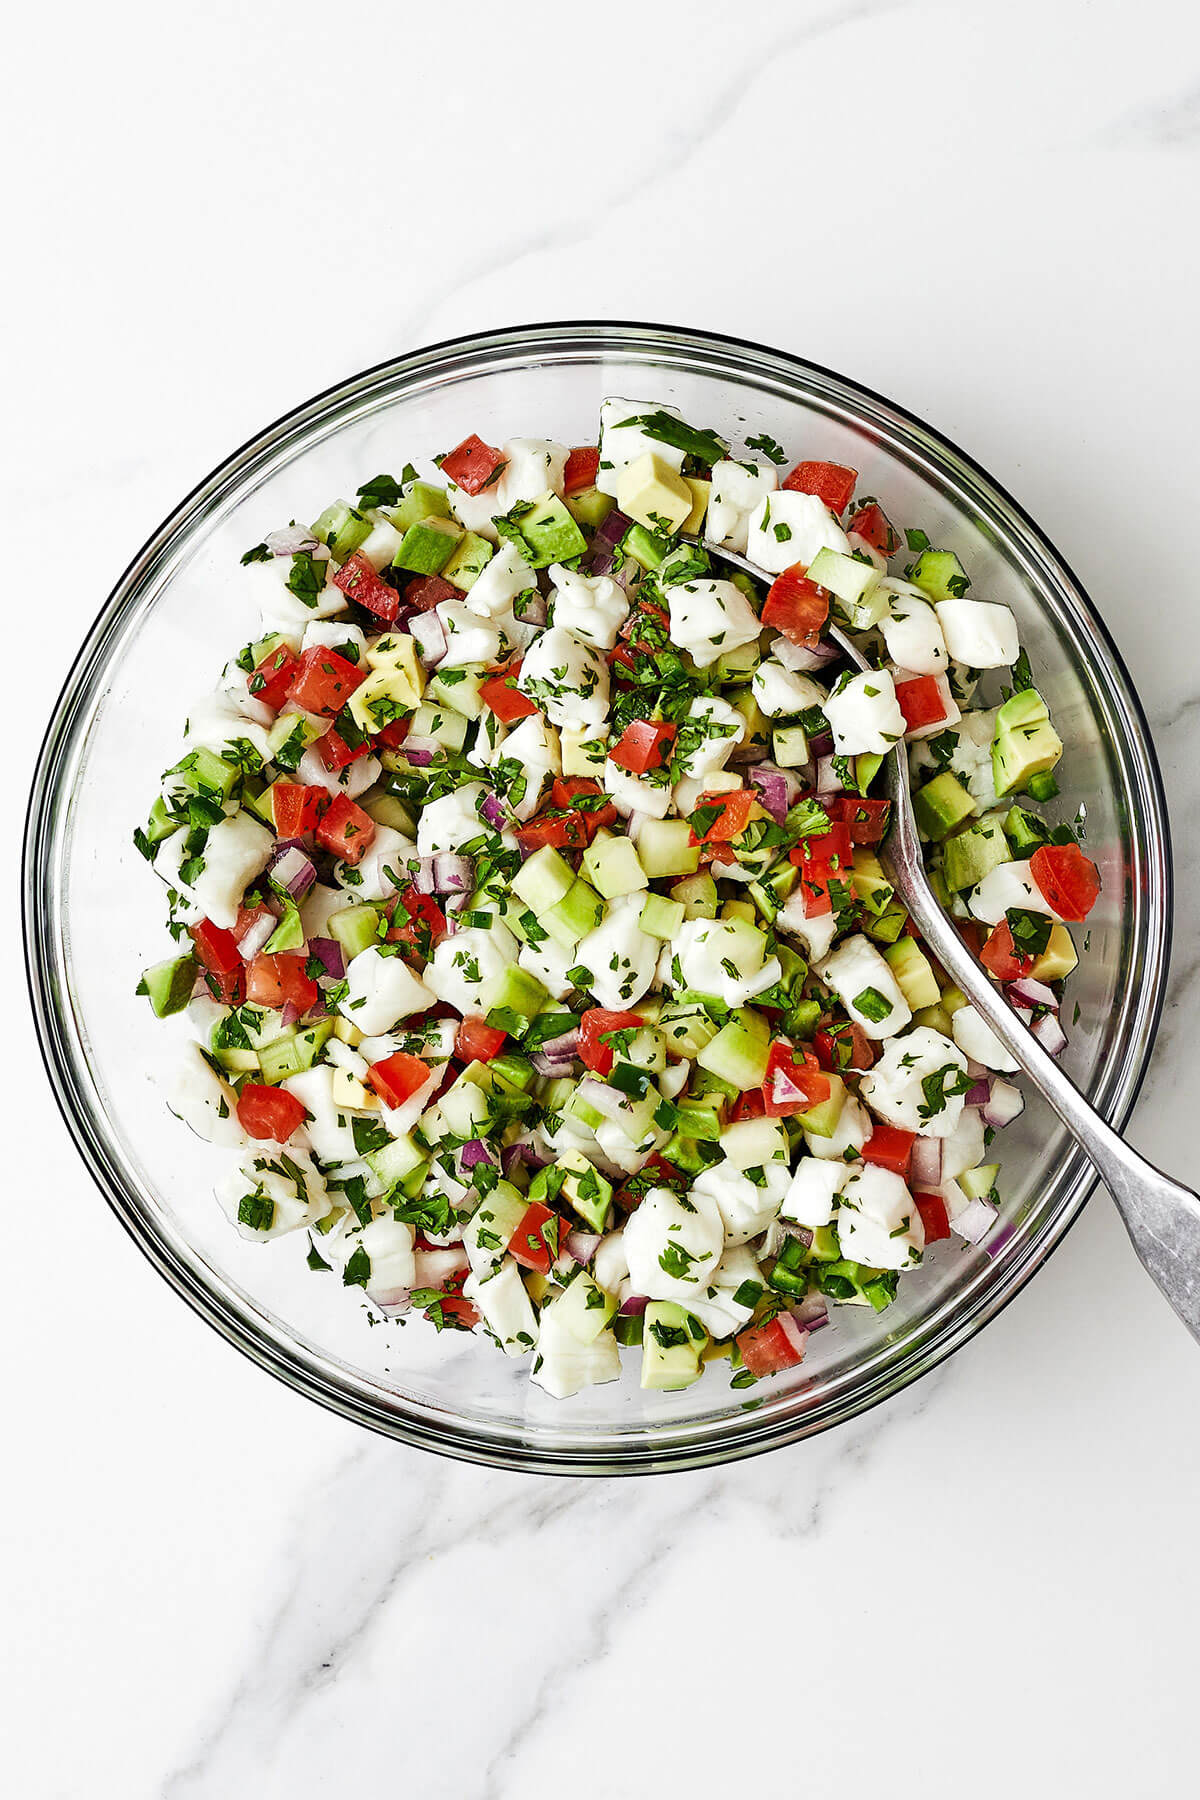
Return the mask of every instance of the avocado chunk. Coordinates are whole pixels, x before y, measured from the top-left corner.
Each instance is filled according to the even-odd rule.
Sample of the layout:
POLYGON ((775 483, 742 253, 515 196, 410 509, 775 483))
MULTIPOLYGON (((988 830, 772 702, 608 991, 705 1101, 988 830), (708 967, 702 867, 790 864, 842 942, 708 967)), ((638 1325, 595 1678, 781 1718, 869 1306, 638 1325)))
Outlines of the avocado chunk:
POLYGON ((993 776, 997 794, 1003 795, 1026 789, 1031 778, 1048 773, 1057 765, 1063 751, 1062 742, 1053 728, 1045 702, 1035 688, 1027 688, 1011 695, 997 713, 992 750, 993 776))
POLYGON ((438 518, 428 518, 410 526, 405 532, 393 559, 393 566, 421 575, 438 574, 445 568, 455 550, 461 535, 459 528, 450 521, 438 518))
POLYGON ((940 841, 950 831, 977 811, 975 800, 954 774, 946 769, 922 787, 913 796, 914 811, 919 829, 929 840, 940 841))
POLYGON ((557 495, 549 491, 537 500, 520 503, 495 521, 499 535, 515 544, 531 567, 538 569, 568 561, 586 551, 587 541, 580 527, 557 495))
POLYGON ((698 1379, 701 1372, 701 1356, 709 1337, 700 1322, 676 1303, 652 1300, 647 1306, 643 1318, 643 1359, 641 1381, 643 1389, 671 1391, 686 1387, 698 1379))
POLYGON ((945 841, 943 848, 943 869, 947 886, 953 892, 961 892, 977 885, 992 869, 1012 859, 1007 840, 999 822, 994 817, 980 820, 945 841))
POLYGON ((191 952, 166 960, 147 969, 138 984, 136 992, 149 998, 155 1015, 163 1018, 182 1011, 190 1001, 199 966, 191 952))

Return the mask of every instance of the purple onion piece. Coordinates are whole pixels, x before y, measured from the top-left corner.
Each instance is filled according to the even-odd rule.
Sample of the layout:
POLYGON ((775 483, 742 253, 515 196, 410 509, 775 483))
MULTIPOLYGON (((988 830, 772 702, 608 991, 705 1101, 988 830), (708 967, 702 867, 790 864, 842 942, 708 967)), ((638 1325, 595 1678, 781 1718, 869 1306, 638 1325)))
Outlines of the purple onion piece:
POLYGON ((519 616, 520 623, 528 626, 540 628, 545 626, 548 616, 548 604, 545 598, 539 594, 536 598, 532 598, 527 601, 519 616))
POLYGON ((337 940, 325 937, 315 937, 308 940, 308 952, 318 958, 324 967, 326 974, 335 980, 341 980, 345 974, 345 961, 343 949, 337 940))
POLYGON ((950 1221, 953 1231, 971 1243, 978 1245, 991 1229, 998 1215, 995 1207, 981 1199, 971 1199, 965 1208, 950 1221))
POLYGON ((482 1163, 493 1163, 495 1159, 487 1144, 477 1138, 467 1142, 461 1147, 460 1160, 463 1167, 470 1169, 482 1163))
POLYGON ((986 1107, 991 1097, 991 1083, 989 1079, 984 1078, 975 1082, 967 1091, 964 1097, 964 1105, 971 1107, 986 1107))
POLYGON ((595 1254, 601 1240, 601 1234, 573 1229, 566 1237, 565 1246, 572 1259, 581 1266, 586 1266, 595 1254))
POLYGON ((1034 1036, 1049 1054, 1057 1056, 1066 1048, 1068 1039, 1056 1013, 1046 1013, 1032 1024, 1031 1029, 1034 1036))
POLYGON ((284 1030, 290 1029, 302 1016, 299 1007, 289 1000, 281 1009, 281 1021, 284 1030))
POLYGON ((820 758, 831 756, 834 750, 834 739, 831 731, 815 733, 808 740, 808 749, 811 757, 820 758))
POLYGON ((648 1296, 629 1296, 621 1305, 619 1309, 621 1316, 640 1316, 644 1313, 649 1303, 648 1296))
POLYGON ((937 1189, 942 1183, 943 1151, 942 1140, 918 1135, 914 1141, 910 1161, 910 1187, 920 1183, 923 1188, 937 1189))
POLYGON ((1056 1014, 1059 1009, 1059 1002, 1052 989, 1045 984, 1032 978, 1023 977, 1006 984, 1005 991, 1010 1001, 1018 1006, 1032 1009, 1043 1007, 1056 1014))
POLYGON ((437 667, 448 653, 448 638, 443 622, 434 611, 419 613, 414 613, 408 622, 408 632, 417 645, 422 662, 428 667, 437 667))
POLYGON ((316 868, 303 848, 290 844, 285 848, 276 851, 268 868, 268 878, 274 887, 295 901, 301 898, 316 881, 316 868))
POLYGON ((243 959, 248 962, 260 953, 274 932, 277 921, 274 914, 268 912, 254 920, 243 935, 239 943, 239 951, 243 959))
POLYGON ((820 755, 817 760, 816 783, 816 794, 836 794, 844 791, 842 782, 833 765, 833 757, 829 755, 820 755))
POLYGON ((265 540, 266 546, 273 557, 293 556, 301 552, 311 552, 319 548, 319 541, 310 528, 294 524, 268 534, 265 540))
POLYGON ((615 506, 596 529, 594 534, 593 543, 597 546, 603 545, 609 547, 619 544, 631 526, 632 520, 615 506))
POLYGON ((794 1307, 790 1309, 792 1315, 803 1330, 808 1331, 819 1328, 829 1322, 828 1306, 825 1297, 820 1294, 809 1294, 794 1307))
POLYGON ((457 853, 436 853, 432 859, 433 892, 439 895, 469 894, 474 885, 475 875, 475 865, 470 857, 457 853))
POLYGON ((498 797, 493 794, 487 794, 480 803, 479 810, 481 815, 489 825, 498 830, 502 829, 507 822, 506 813, 498 797))
POLYGON ((771 762, 764 761, 750 771, 750 782, 757 788, 759 801, 776 822, 782 824, 789 809, 800 793, 800 782, 792 773, 771 762))
POLYGON ((1000 1129, 1010 1123, 1023 1112, 1025 1103, 1023 1093, 1012 1083, 995 1077, 991 1083, 991 1094, 981 1113, 986 1124, 1000 1129))

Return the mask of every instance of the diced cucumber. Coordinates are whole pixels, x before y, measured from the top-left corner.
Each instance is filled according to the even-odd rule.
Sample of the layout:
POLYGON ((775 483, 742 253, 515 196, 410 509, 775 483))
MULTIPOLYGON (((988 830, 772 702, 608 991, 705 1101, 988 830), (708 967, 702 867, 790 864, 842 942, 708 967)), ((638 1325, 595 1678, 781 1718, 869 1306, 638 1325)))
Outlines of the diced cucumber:
MULTIPOLYGON (((514 963, 509 965, 488 983, 483 995, 485 1013, 498 1008, 513 1011, 528 1019, 534 1018, 545 1006, 549 997, 544 984, 528 971, 514 963)), ((495 1059, 490 1067, 495 1068, 495 1059)))
POLYGON ((371 522, 344 501, 340 499, 325 509, 313 524, 313 535, 329 547, 332 558, 337 562, 342 563, 370 536, 371 522))
POLYGON ((686 1101, 678 1104, 676 1109, 677 1119, 676 1129, 680 1137, 716 1142, 722 1135, 723 1125, 720 1113, 714 1108, 686 1101))
POLYGON ((828 1099, 794 1116, 803 1131, 817 1137, 831 1137, 840 1119, 845 1102, 847 1090, 844 1081, 835 1073, 827 1073, 826 1078, 830 1084, 831 1091, 828 1099))
POLYGON ((929 549, 921 553, 911 572, 910 579, 936 602, 962 597, 970 584, 956 554, 948 551, 929 549))
POLYGON ((427 1160, 415 1143, 411 1136, 406 1134, 373 1151, 368 1152, 364 1159, 380 1181, 389 1187, 408 1178, 417 1170, 425 1168, 427 1160))
POLYGON ((431 518, 450 519, 450 508, 446 492, 442 487, 420 480, 409 483, 398 505, 383 509, 386 517, 398 532, 404 534, 412 526, 431 518))
POLYGON ((600 923, 604 910, 604 903, 594 889, 582 879, 576 878, 564 897, 539 917, 539 922, 554 940, 564 949, 572 952, 581 940, 600 923))
POLYGON ((305 751, 322 736, 328 728, 328 721, 302 713, 281 712, 268 731, 267 741, 271 760, 281 768, 295 771, 305 751))
POLYGON ((761 1086, 765 1078, 770 1044, 770 1029, 764 1016, 750 1008, 743 1008, 731 1016, 712 1040, 701 1049, 696 1059, 701 1065, 744 1091, 761 1086))
POLYGON ((677 1059, 683 1058, 694 1060, 705 1046, 717 1035, 718 1027, 700 1005, 674 1002, 663 1007, 658 1026, 666 1041, 668 1053, 677 1059))
POLYGON ((748 888, 748 894, 759 914, 769 923, 773 922, 779 910, 792 891, 799 876, 799 869, 786 859, 775 864, 748 888))
POLYGON ((694 875, 700 866, 700 846, 691 843, 691 826, 686 819, 667 819, 659 820, 647 818, 642 825, 637 846, 641 865, 650 880, 666 879, 694 875))
POLYGON ((773 758, 780 768, 799 768, 807 764, 809 759, 808 736, 800 725, 776 726, 772 734, 773 758))
POLYGON ((479 719, 485 710, 485 703, 480 694, 481 683, 487 678, 487 670, 469 665, 434 674, 428 683, 427 698, 454 708, 473 721, 479 719))
POLYGON ((671 941, 677 934, 684 920, 684 908, 682 903, 651 892, 647 897, 639 918, 639 924, 642 931, 663 941, 671 941))
POLYGON ((398 831, 410 838, 416 838, 416 821, 410 808, 394 795, 383 792, 368 798, 364 797, 359 803, 377 823, 398 831))
POLYGON ((878 623, 887 611, 886 595, 877 592, 880 577, 872 564, 827 548, 821 548, 809 567, 809 579, 839 597, 849 623, 856 629, 868 629, 878 623))
POLYGON ((1000 1163, 994 1162, 980 1165, 957 1176, 958 1183, 964 1194, 971 1199, 985 1199, 995 1187, 1000 1171, 1000 1163))
POLYGON ((1013 805, 1004 819, 1004 830, 1015 858, 1027 858, 1037 849, 1050 842, 1050 833, 1040 817, 1019 806, 1013 805))
POLYGON ((556 849, 547 845, 534 852, 516 873, 511 882, 512 891, 538 916, 550 909, 565 897, 576 878, 572 868, 556 849))
POLYGON ((277 1084, 311 1067, 333 1031, 333 1019, 319 1020, 304 1029, 283 1034, 261 1048, 258 1053, 262 1080, 268 1084, 277 1084))
POLYGON ((708 1342, 708 1334, 692 1315, 673 1302, 653 1301, 646 1306, 643 1318, 643 1354, 641 1385, 644 1390, 673 1391, 690 1386, 701 1374, 701 1355, 708 1342))
POLYGON ((411 735, 415 738, 429 737, 451 754, 461 751, 465 743, 468 721, 464 715, 446 706, 429 704, 426 700, 413 713, 410 728, 411 735))
POLYGON ((649 880, 633 841, 626 836, 617 836, 601 828, 584 852, 581 861, 581 870, 604 899, 613 899, 648 888, 649 880))
POLYGON ((674 885, 671 890, 671 897, 683 904, 686 919, 705 918, 716 919, 718 911, 718 895, 714 879, 705 873, 690 876, 674 885))
POLYGON ((327 931, 341 946, 345 959, 349 961, 378 941, 381 913, 372 904, 358 904, 341 909, 329 916, 327 931))
POLYGON ((587 1271, 581 1269, 569 1282, 566 1288, 549 1301, 543 1310, 542 1318, 560 1324, 578 1341, 585 1344, 594 1342, 615 1317, 618 1307, 618 1298, 602 1289, 587 1271))

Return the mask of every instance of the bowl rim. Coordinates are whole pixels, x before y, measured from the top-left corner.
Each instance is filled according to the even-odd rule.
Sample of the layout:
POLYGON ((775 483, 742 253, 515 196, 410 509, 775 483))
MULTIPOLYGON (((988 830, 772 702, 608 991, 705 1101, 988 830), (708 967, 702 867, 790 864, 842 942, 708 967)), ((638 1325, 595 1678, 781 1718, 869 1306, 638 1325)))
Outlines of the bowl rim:
POLYGON ((830 1410, 794 1411, 754 1431, 754 1406, 748 1402, 737 1434, 699 1424, 672 1443, 661 1439, 673 1426, 650 1427, 620 1446, 591 1450, 543 1444, 526 1434, 492 1433, 447 1413, 447 1425, 405 1411, 402 1396, 389 1408, 369 1409, 351 1388, 296 1362, 178 1257, 127 1201, 122 1170, 74 1097, 74 1082, 46 944, 40 891, 51 858, 46 853, 56 759, 71 742, 71 702, 107 658, 107 636, 148 570, 206 517, 205 506, 234 472, 279 448, 310 414, 312 423, 338 399, 387 377, 400 380, 427 359, 483 351, 498 343, 535 352, 555 338, 591 335, 595 353, 619 349, 637 339, 765 358, 796 378, 834 384, 849 401, 878 407, 929 445, 941 463, 956 463, 1011 515, 1060 586, 1064 580, 1120 684, 1117 697, 1135 727, 1161 860, 1159 869, 1158 940, 1146 943, 1148 1007, 1142 1014, 1140 1059, 1107 1117, 1118 1131, 1129 1117, 1146 1078, 1165 1001, 1173 937, 1174 865, 1169 816, 1159 760, 1148 721, 1123 656, 1075 571, 1031 515, 980 463, 918 415, 864 384, 810 359, 733 334, 647 321, 584 318, 541 321, 465 333, 416 346, 337 381, 290 408, 225 456, 173 507, 129 561, 95 616, 60 688, 39 748, 26 814, 21 871, 21 908, 26 978, 40 1053, 60 1115, 86 1167, 118 1219, 150 1262, 201 1317, 246 1357, 294 1390, 353 1422, 397 1441, 460 1460, 538 1474, 625 1475, 660 1473, 740 1460, 814 1435, 859 1416, 934 1370, 992 1321, 1043 1266, 1077 1220, 1099 1179, 1076 1150, 1080 1170, 1028 1256, 970 1311, 881 1371, 870 1387, 838 1399, 830 1410))

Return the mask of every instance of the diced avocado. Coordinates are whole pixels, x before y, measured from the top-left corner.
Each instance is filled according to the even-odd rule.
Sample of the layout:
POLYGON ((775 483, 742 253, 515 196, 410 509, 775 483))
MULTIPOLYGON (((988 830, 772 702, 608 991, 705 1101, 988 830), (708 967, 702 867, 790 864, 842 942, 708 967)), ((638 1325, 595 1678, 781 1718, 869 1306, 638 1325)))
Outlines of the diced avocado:
POLYGON ((669 534, 679 530, 695 508, 696 500, 685 479, 655 453, 647 452, 626 465, 617 476, 617 505, 629 518, 652 530, 669 534))
POLYGON ((334 1105, 352 1111, 362 1111, 378 1107, 378 1098, 351 1070, 338 1066, 333 1069, 331 1095, 334 1105))
POLYGON ((602 1289, 587 1271, 582 1269, 571 1277, 566 1287, 549 1300, 543 1310, 542 1317, 560 1325, 582 1344, 593 1343, 614 1318, 618 1308, 618 1297, 602 1289))
POLYGON ((284 898, 284 915, 263 947, 263 954, 274 954, 282 952, 293 952, 302 948, 305 942, 305 935, 298 909, 294 901, 284 898))
POLYGON ((597 776, 604 762, 608 747, 607 735, 595 736, 592 728, 575 729, 570 727, 563 727, 560 732, 563 775, 597 776))
POLYGON ((443 578, 462 591, 469 591, 494 554, 493 546, 484 538, 471 531, 465 531, 457 541, 448 560, 441 571, 443 578))
POLYGON ((772 734, 773 759, 782 768, 801 768, 809 762, 808 736, 800 725, 776 726, 772 734))
POLYGON ((720 1113, 715 1108, 684 1100, 677 1105, 677 1132, 682 1137, 716 1142, 722 1136, 723 1125, 720 1113))
MULTIPOLYGON (((172 792, 227 800, 231 795, 241 772, 238 764, 230 761, 205 747, 200 747, 186 754, 167 774, 172 792)), ((318 727, 318 735, 325 730, 325 725, 318 727)))
POLYGON ((658 1025, 665 1038, 669 1054, 676 1058, 695 1059, 699 1053, 717 1035, 718 1027, 700 1005, 674 1002, 664 1006, 658 1025))
POLYGON ((374 905, 360 903, 341 909, 330 915, 327 925, 328 932, 341 946, 347 962, 378 941, 381 913, 374 905))
POLYGON ((686 919, 703 918, 716 919, 718 911, 718 895, 715 882, 712 877, 700 872, 676 883, 671 890, 671 897, 682 902, 686 919))
POLYGON ((615 503, 612 497, 602 493, 593 486, 578 491, 564 499, 564 503, 576 522, 593 530, 601 524, 611 511, 615 503))
POLYGON ((1012 859, 1007 839, 1000 823, 994 816, 979 820, 953 836, 947 837, 943 846, 943 871, 947 886, 952 893, 960 893, 977 885, 991 870, 1012 859))
POLYGON ((970 585, 957 555, 948 551, 931 549, 922 552, 908 577, 937 603, 962 596, 970 585))
POLYGON ((313 535, 329 547, 331 555, 336 562, 343 562, 364 543, 371 530, 370 521, 344 501, 340 499, 324 510, 313 524, 313 535))
POLYGON ((601 828, 584 852, 581 861, 581 870, 605 899, 612 899, 648 888, 649 880, 633 841, 626 836, 617 836, 601 828))
POLYGON ((864 848, 855 848, 852 858, 851 884, 857 897, 871 916, 880 917, 893 899, 895 889, 888 880, 878 859, 873 852, 864 848))
POLYGON ((1041 769, 1028 777, 1025 790, 1035 802, 1044 803, 1055 798, 1060 792, 1059 785, 1052 771, 1041 769))
POLYGON ((525 1055, 509 1050, 492 1058, 486 1066, 494 1088, 501 1091, 529 1092, 536 1078, 536 1072, 530 1059, 525 1055))
POLYGON ((731 1015, 712 1040, 699 1051, 697 1060, 701 1065, 744 1091, 761 1086, 765 1078, 770 1044, 770 1029, 764 1016, 750 1008, 744 1008, 731 1015))
POLYGON ((945 770, 916 791, 913 796, 913 805, 918 828, 929 840, 940 841, 950 830, 978 812, 975 800, 952 772, 945 770))
POLYGON ((1034 960, 1028 973, 1031 978, 1045 982, 1057 981, 1069 975, 1078 964, 1078 957, 1070 932, 1065 924, 1055 923, 1052 927, 1046 949, 1034 960))
POLYGON ((769 923, 773 922, 779 910, 793 889, 799 874, 799 869, 788 860, 781 860, 748 887, 747 891, 751 900, 761 916, 769 923))
POLYGON ((1000 1171, 1000 1164, 995 1162, 977 1166, 973 1169, 965 1171, 957 1177, 958 1183, 964 1194, 971 1199, 987 1197, 995 1187, 1000 1171))
POLYGON ((1028 858, 1036 849, 1050 842, 1050 833, 1038 816, 1019 806, 1013 805, 1004 819, 1004 830, 1015 858, 1028 858))
POLYGON ((887 595, 878 591, 880 577, 873 564, 828 548, 821 548, 809 567, 809 579, 834 594, 842 603, 841 609, 853 628, 866 630, 877 624, 887 611, 887 595))
POLYGON ((408 485, 401 499, 395 506, 384 509, 384 513, 396 530, 403 535, 414 525, 431 518, 450 519, 450 508, 446 492, 442 487, 420 480, 415 480, 408 485))
POLYGON ((190 1001, 200 965, 190 952, 164 961, 145 970, 135 992, 149 998, 156 1017, 164 1018, 184 1010, 190 1001))
POLYGON ((463 667, 437 673, 430 678, 426 695, 430 700, 453 707, 469 719, 478 719, 486 708, 479 691, 481 684, 487 677, 487 671, 477 667, 463 667))
POLYGON ((557 495, 549 491, 537 499, 519 504, 496 523, 501 536, 516 544, 532 568, 541 569, 557 562, 566 562, 587 550, 587 541, 581 529, 557 495))
POLYGON ((826 1078, 830 1084, 831 1090, 829 1098, 794 1116, 803 1131, 817 1137, 831 1137, 840 1119, 846 1097, 846 1087, 841 1077, 835 1073, 827 1073, 826 1078))
POLYGON ((285 1033, 262 1047, 258 1052, 262 1081, 268 1084, 276 1084, 311 1067, 333 1031, 333 1019, 324 1019, 297 1031, 285 1033))
POLYGON ((657 570, 665 558, 667 548, 667 541, 641 524, 635 523, 629 529, 622 540, 622 549, 645 570, 657 570))
POLYGON ((556 849, 546 844, 531 855, 514 876, 511 883, 513 892, 537 915, 547 911, 565 896, 576 878, 572 868, 556 849))
POLYGON ((655 880, 694 875, 699 869, 700 847, 691 842, 692 834, 687 819, 646 819, 642 825, 637 848, 640 863, 648 879, 655 880))
POLYGON ((887 944, 893 944, 899 939, 909 915, 904 905, 898 899, 892 898, 880 914, 868 918, 865 926, 866 934, 876 942, 887 944))
POLYGON ((701 1355, 708 1342, 708 1334, 692 1315, 673 1302, 653 1301, 646 1306, 643 1318, 643 1354, 641 1385, 644 1390, 673 1391, 690 1386, 701 1374, 701 1355))
POLYGON ((418 574, 436 574, 442 571, 451 557, 462 534, 457 524, 445 518, 427 518, 408 527, 394 556, 393 566, 418 574))
POLYGON ((1031 687, 1012 694, 997 711, 992 750, 993 776, 997 794, 1004 795, 1027 788, 1031 778, 1052 770, 1061 758, 1063 746, 1050 721, 1048 709, 1038 691, 1031 687))
MULTIPOLYGON (((529 972, 515 963, 509 965, 488 983, 484 995, 486 1013, 496 1009, 505 1009, 513 1011, 528 1019, 534 1018, 546 1005, 548 994, 544 984, 529 972)), ((498 1059, 493 1059, 492 1069, 498 1059)))
POLYGON ((682 903, 651 892, 647 897, 639 918, 640 929, 648 935, 669 942, 676 936, 684 920, 684 909, 682 903))
POLYGON ((563 898, 539 916, 539 922, 554 940, 564 949, 573 950, 582 939, 599 924, 604 912, 604 903, 594 889, 586 881, 576 878, 563 898))
POLYGON ((681 477, 691 494, 692 500, 691 509, 679 528, 682 532, 692 535, 700 535, 710 501, 711 491, 711 480, 685 475, 681 477))
POLYGON ((914 1024, 921 1026, 926 1026, 938 1031, 945 1035, 949 1035, 951 1028, 951 1015, 939 1004, 918 1009, 914 1014, 914 1024))
POLYGON ((666 1066, 666 1040, 658 1024, 645 1026, 635 1031, 623 1053, 623 1060, 635 1069, 655 1074, 662 1073, 666 1066))
POLYGON ((528 1198, 554 1205, 554 1194, 567 1203, 592 1231, 603 1232, 612 1200, 613 1186, 579 1151, 568 1151, 550 1168, 540 1172, 531 1185, 528 1198))
POLYGON ((938 1005, 940 999, 940 989, 929 961, 918 941, 911 936, 903 936, 883 952, 908 1005, 913 1012, 925 1007, 938 1005))

